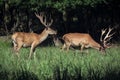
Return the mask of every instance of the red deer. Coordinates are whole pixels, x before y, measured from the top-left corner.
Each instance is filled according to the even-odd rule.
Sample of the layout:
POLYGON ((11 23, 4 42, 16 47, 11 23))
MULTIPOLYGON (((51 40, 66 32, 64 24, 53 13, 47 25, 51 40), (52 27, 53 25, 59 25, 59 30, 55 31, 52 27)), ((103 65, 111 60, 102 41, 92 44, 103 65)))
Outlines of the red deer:
POLYGON ((63 49, 67 49, 68 52, 70 46, 81 46, 81 49, 79 50, 83 51, 83 48, 86 48, 91 47, 96 49, 100 51, 105 51, 105 48, 109 47, 108 46, 108 41, 113 37, 111 36, 115 33, 111 34, 109 33, 114 29, 110 28, 108 30, 106 29, 102 30, 101 37, 100 36, 100 41, 101 43, 96 42, 90 35, 91 34, 85 33, 68 33, 64 35, 63 35, 62 39, 64 40, 64 44, 62 48, 63 49), (104 38, 103 40, 103 36, 104 34, 104 38), (106 32, 107 31, 109 32, 106 32))
MULTIPOLYGON (((58 33, 54 30, 50 28, 51 24, 53 23, 53 19, 50 20, 50 22, 47 22, 46 17, 44 14, 44 13, 37 14, 35 13, 36 16, 45 27, 46 28, 42 31, 43 32, 39 34, 33 33, 18 32, 15 32, 12 36, 12 38, 14 46, 14 51, 15 51, 17 56, 19 56, 18 53, 21 48, 22 47, 26 47, 30 46, 31 47, 29 55, 29 58, 31 58, 31 56, 35 50, 35 48, 47 38, 49 34, 52 35, 54 35, 58 33)), ((35 58, 35 54, 34 52, 34 56, 35 58)))

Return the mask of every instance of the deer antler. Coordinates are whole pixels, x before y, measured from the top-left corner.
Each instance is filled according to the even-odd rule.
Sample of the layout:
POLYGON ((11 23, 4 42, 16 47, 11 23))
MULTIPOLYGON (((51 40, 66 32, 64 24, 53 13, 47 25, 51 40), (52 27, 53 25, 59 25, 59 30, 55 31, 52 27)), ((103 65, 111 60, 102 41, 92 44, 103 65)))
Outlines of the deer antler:
MULTIPOLYGON (((53 21, 53 19, 50 19, 50 22, 47 22, 46 17, 44 13, 45 12, 41 12, 40 14, 35 13, 36 16, 45 27, 50 27, 52 25, 53 21)), ((51 18, 51 17, 50 16, 50 18, 51 18)))
POLYGON ((107 29, 103 29, 101 34, 100 41, 104 44, 102 45, 107 46, 108 40, 109 42, 111 38, 112 40, 112 36, 116 33, 115 32, 111 34, 110 35, 111 31, 115 28, 111 28, 107 29), (103 35, 105 35, 105 36, 102 40, 103 35), (107 30, 109 32, 106 32, 107 30), (105 34, 106 33, 106 36, 105 34))
POLYGON ((100 40, 102 43, 103 39, 102 38, 105 33, 107 29, 102 29, 101 34, 100 40))
POLYGON ((112 34, 116 34, 114 33, 110 34, 113 29, 114 28, 109 28, 108 32, 104 38, 104 40, 105 40, 112 37, 114 35, 112 34))

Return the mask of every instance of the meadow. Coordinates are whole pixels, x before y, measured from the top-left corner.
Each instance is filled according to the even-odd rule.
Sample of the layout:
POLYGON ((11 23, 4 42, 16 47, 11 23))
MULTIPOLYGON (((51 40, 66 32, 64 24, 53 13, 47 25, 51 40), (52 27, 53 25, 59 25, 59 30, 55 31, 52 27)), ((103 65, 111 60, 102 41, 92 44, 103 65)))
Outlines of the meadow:
POLYGON ((60 48, 56 47, 50 45, 50 46, 37 47, 36 52, 36 57, 31 59, 28 59, 29 52, 30 48, 22 48, 20 51, 20 58, 16 57, 12 49, 11 41, 4 41, 0 39, 0 80, 120 80, 120 46, 118 45, 112 47, 108 49, 106 49, 106 53, 104 54, 94 49, 85 49, 85 52, 82 52, 82 53, 78 50, 71 50, 67 52, 66 51, 62 51, 60 48))

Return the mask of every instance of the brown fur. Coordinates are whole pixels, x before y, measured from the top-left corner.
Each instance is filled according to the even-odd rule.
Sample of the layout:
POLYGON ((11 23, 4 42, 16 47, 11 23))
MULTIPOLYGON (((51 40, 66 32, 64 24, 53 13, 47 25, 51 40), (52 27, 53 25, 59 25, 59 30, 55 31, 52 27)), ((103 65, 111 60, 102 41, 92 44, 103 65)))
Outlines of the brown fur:
MULTIPOLYGON (((18 32, 14 33, 12 36, 13 43, 14 45, 14 49, 17 53, 16 53, 18 56, 18 51, 22 48, 20 47, 26 47, 30 46, 31 47, 30 51, 29 58, 31 58, 31 56, 38 44, 39 44, 47 38, 49 34, 56 34, 56 31, 55 31, 50 28, 45 28, 41 34, 32 33, 18 32)), ((34 55, 35 57, 35 54, 34 55)))
POLYGON ((65 34, 62 38, 64 41, 65 42, 62 48, 63 49, 67 48, 68 51, 69 49, 69 47, 72 46, 81 46, 81 52, 85 46, 85 48, 91 47, 96 49, 99 50, 100 50, 102 46, 93 39, 89 34, 85 33, 67 33, 69 34, 65 34))

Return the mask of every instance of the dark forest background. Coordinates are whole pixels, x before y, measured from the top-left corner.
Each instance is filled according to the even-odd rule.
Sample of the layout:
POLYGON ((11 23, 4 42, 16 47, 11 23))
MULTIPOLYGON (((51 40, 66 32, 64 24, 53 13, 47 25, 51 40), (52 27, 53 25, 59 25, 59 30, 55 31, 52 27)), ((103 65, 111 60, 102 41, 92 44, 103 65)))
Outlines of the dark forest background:
POLYGON ((111 27, 112 27, 115 29, 112 31, 116 32, 114 36, 114 41, 119 41, 120 39, 120 1, 118 0, 0 0, 0 36, 7 36, 17 31, 26 32, 31 32, 40 33, 44 28, 44 27, 36 17, 34 13, 37 12, 37 13, 44 12, 47 16, 49 22, 49 19, 50 15, 51 15, 54 21, 51 27, 57 30, 58 32, 58 37, 60 37, 64 35, 65 33, 74 32, 89 33, 94 39, 99 40, 100 32, 101 34, 101 29, 111 27))

